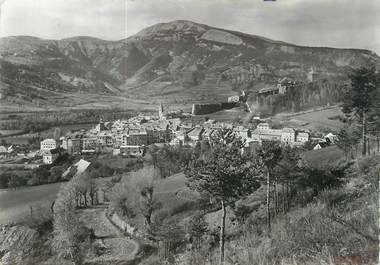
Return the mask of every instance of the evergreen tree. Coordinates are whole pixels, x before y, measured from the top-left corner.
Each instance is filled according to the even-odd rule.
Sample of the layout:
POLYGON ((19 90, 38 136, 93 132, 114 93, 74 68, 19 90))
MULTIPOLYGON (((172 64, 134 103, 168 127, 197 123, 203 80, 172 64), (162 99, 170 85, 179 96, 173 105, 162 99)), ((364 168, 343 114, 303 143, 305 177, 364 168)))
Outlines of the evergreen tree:
POLYGON ((226 207, 242 197, 252 193, 260 186, 257 176, 258 172, 252 163, 242 156, 241 149, 241 142, 236 140, 227 145, 225 135, 222 130, 219 134, 221 137, 219 142, 214 141, 211 152, 206 156, 195 159, 186 171, 186 175, 189 181, 190 188, 204 194, 207 194, 220 203, 222 212, 220 228, 220 240, 219 244, 220 252, 219 260, 220 264, 224 264, 224 241, 225 229, 226 207))
POLYGON ((275 167, 282 158, 282 152, 280 144, 278 142, 270 141, 263 141, 262 146, 258 150, 257 154, 260 164, 262 164, 265 170, 266 174, 266 179, 267 193, 266 197, 267 215, 267 220, 268 234, 271 235, 271 224, 270 201, 270 187, 275 167))
POLYGON ((347 115, 352 118, 358 118, 361 123, 362 127, 362 134, 361 132, 363 148, 362 153, 365 157, 367 154, 367 144, 368 122, 373 119, 372 115, 375 111, 376 107, 379 103, 375 101, 379 99, 378 75, 374 67, 369 68, 363 67, 358 69, 354 69, 349 76, 351 84, 345 92, 343 102, 343 112, 347 115))
POLYGON ((360 139, 360 133, 355 130, 351 127, 347 127, 342 129, 341 129, 337 135, 337 139, 335 143, 338 147, 339 148, 344 151, 346 158, 346 159, 351 158, 353 158, 353 151, 356 145, 359 143, 360 139))

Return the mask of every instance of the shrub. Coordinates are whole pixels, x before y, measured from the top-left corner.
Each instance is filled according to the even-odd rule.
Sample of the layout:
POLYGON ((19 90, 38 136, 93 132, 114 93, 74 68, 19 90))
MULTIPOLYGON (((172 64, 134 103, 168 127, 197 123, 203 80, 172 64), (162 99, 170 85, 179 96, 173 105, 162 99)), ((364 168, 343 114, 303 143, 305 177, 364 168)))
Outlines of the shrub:
POLYGON ((357 164, 358 168, 358 172, 363 175, 369 174, 373 168, 379 165, 379 157, 372 156, 370 157, 365 157, 358 160, 357 164))

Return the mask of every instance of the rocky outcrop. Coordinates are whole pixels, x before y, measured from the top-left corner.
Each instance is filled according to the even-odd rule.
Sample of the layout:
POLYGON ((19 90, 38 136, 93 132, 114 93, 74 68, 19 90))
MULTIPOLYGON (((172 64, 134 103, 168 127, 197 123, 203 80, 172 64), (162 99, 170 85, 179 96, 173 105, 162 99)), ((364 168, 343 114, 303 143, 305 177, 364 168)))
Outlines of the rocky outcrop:
POLYGON ((243 44, 243 43, 242 39, 230 33, 223 31, 214 29, 210 29, 201 36, 201 39, 211 41, 222 43, 224 44, 239 45, 243 44))
POLYGON ((14 225, 15 226, 7 225, 0 227, 0 264, 5 265, 23 265, 23 260, 28 254, 31 250, 36 239, 38 239, 38 235, 37 231, 36 231, 24 226, 14 225))

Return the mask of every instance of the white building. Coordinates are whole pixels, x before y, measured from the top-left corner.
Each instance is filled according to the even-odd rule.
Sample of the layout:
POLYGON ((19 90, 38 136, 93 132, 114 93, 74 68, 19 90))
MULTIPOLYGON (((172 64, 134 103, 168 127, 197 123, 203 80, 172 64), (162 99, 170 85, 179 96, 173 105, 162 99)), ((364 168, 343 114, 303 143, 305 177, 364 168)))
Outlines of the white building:
POLYGON ((270 128, 268 123, 260 123, 259 125, 258 123, 257 129, 260 130, 269 130, 270 128))
POLYGON ((294 129, 290 128, 284 128, 281 130, 279 130, 281 135, 281 142, 288 144, 291 144, 295 142, 295 133, 294 129))
POLYGON ((324 135, 325 140, 330 141, 330 143, 334 144, 337 140, 338 139, 337 135, 336 135, 332 133, 328 133, 325 137, 324 135))
POLYGON ((232 96, 228 97, 228 102, 231 103, 235 103, 239 102, 240 98, 238 95, 234 95, 236 96, 232 96))
POLYGON ((304 132, 297 132, 296 137, 296 142, 300 142, 304 143, 309 141, 309 134, 304 132))
POLYGON ((59 155, 59 153, 57 149, 54 149, 50 150, 44 150, 43 155, 43 163, 46 164, 51 164, 56 160, 59 155))
POLYGON ((242 126, 238 126, 234 128, 234 130, 235 134, 243 140, 247 140, 246 139, 251 137, 251 135, 250 130, 242 126))
POLYGON ((40 150, 44 151, 45 150, 49 150, 56 149, 56 141, 53 139, 46 139, 42 141, 41 140, 40 146, 40 150))
POLYGON ((319 150, 323 148, 327 147, 330 145, 326 142, 320 142, 317 144, 316 145, 313 149, 314 150, 319 150))
POLYGON ((283 143, 293 145, 295 142, 296 133, 294 129, 290 128, 276 129, 272 129, 270 128, 268 123, 260 123, 254 131, 252 132, 251 137, 253 141, 258 141, 260 142, 264 140, 265 141, 279 141, 283 143))

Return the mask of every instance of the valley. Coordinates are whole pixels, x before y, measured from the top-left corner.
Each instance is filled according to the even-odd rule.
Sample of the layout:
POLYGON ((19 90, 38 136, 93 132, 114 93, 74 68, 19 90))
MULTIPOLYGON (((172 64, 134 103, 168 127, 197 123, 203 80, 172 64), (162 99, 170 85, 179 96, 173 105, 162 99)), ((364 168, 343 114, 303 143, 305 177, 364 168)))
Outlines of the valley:
POLYGON ((83 36, 59 39, 45 39, 29 36, 0 37, 0 186, 0 238, 0 263, 7 265, 41 264, 50 265, 82 264, 87 265, 123 264, 159 265, 306 264, 311 265, 376 264, 378 241, 373 235, 379 232, 377 211, 380 144, 379 132, 380 102, 379 80, 380 56, 369 50, 302 46, 184 20, 175 20, 150 26, 127 38, 113 41, 83 36))

